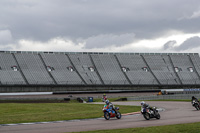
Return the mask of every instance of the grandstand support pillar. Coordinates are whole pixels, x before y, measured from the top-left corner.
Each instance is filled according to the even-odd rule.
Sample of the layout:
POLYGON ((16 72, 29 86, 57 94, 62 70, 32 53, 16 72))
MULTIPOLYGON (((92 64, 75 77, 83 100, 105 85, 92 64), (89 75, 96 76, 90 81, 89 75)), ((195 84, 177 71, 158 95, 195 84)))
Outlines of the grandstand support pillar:
POLYGON ((87 84, 85 80, 84 80, 82 76, 81 76, 73 63, 68 54, 65 54, 69 60, 75 71, 81 79, 86 86, 87 84))
MULTIPOLYGON (((57 85, 58 84, 50 72, 46 69, 47 72, 52 79, 55 85, 56 84, 57 85)), ((45 68, 47 68, 47 67, 41 55, 42 54, 38 54, 45 68)))
MULTIPOLYGON (((125 72, 121 69, 122 72, 126 78, 130 85, 131 84, 132 86, 132 83, 125 72)), ((121 63, 120 63, 118 58, 115 54, 114 57, 115 57, 117 61, 119 66, 121 67, 119 68, 122 68, 121 63)))
POLYGON ((91 54, 89 54, 89 57, 93 65, 98 76, 102 84, 105 85, 105 84, 101 77, 99 73, 93 60, 91 54))
POLYGON ((194 71, 200 80, 200 76, 199 73, 198 73, 196 68, 194 64, 190 55, 188 55, 188 57, 192 65, 193 65, 194 71))
POLYGON ((150 67, 146 61, 143 55, 140 55, 148 68, 149 68, 149 70, 159 85, 161 85, 161 84, 153 72, 150 68, 150 67))
POLYGON ((183 85, 183 84, 180 78, 177 73, 177 71, 176 73, 174 67, 175 69, 175 67, 173 63, 170 55, 168 55, 171 65, 172 65, 173 71, 178 79, 181 85, 183 85))
POLYGON ((18 67, 19 67, 19 71, 21 74, 23 78, 27 85, 28 84, 29 86, 29 83, 24 74, 21 68, 20 67, 20 66, 13 52, 12 55, 15 61, 16 62, 18 67))

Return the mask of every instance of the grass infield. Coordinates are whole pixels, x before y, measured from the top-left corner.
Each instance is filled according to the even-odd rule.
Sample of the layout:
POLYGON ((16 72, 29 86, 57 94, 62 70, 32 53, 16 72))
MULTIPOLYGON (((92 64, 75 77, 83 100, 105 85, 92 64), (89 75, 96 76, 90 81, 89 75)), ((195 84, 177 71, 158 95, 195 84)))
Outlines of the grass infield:
MULTIPOLYGON (((0 103, 0 124, 19 123, 35 122, 52 121, 66 120, 79 119, 97 118, 103 116, 103 114, 102 109, 103 105, 92 104, 74 103, 0 103)), ((126 113, 135 112, 140 110, 140 106, 125 106, 119 105, 121 114, 126 113)))
POLYGON ((199 133, 200 131, 200 122, 196 122, 198 123, 182 124, 171 125, 163 126, 146 127, 138 128, 132 128, 122 129, 106 130, 89 131, 85 132, 76 132, 79 133, 199 133))

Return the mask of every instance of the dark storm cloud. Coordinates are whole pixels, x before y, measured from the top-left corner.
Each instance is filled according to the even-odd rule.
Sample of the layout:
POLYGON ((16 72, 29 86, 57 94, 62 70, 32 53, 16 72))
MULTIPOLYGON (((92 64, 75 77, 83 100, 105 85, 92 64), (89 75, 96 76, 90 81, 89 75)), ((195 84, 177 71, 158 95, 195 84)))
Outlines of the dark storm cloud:
POLYGON ((130 34, 126 33, 128 34, 116 35, 109 34, 99 35, 94 37, 94 36, 87 38, 89 39, 83 40, 87 43, 86 48, 96 48, 105 47, 111 45, 119 46, 123 44, 127 44, 134 41, 135 37, 135 34, 130 34), (97 43, 101 45, 96 45, 97 43))
POLYGON ((153 0, 149 1, 145 0, 136 1, 128 0, 120 1, 122 0, 102 0, 100 1, 88 0, 19 0, 15 1, 11 0, 0 0, 0 31, 10 31, 13 40, 17 40, 24 39, 38 41, 47 41, 56 37, 60 37, 74 41, 74 42, 85 41, 87 48, 99 47, 103 47, 106 45, 114 45, 118 46, 142 39, 149 39, 158 37, 163 35, 170 30, 177 30, 190 33, 200 32, 200 28, 198 14, 200 2, 199 0, 176 0, 172 1, 164 0, 153 0), (191 16, 195 14, 195 18, 191 16))
POLYGON ((167 41, 169 42, 165 43, 163 47, 164 49, 165 50, 173 48, 174 46, 177 42, 174 40, 170 41, 167 41))
POLYGON ((175 48, 176 51, 186 50, 190 50, 191 49, 200 47, 200 37, 196 36, 194 37, 192 37, 183 42, 180 46, 176 47, 175 48))

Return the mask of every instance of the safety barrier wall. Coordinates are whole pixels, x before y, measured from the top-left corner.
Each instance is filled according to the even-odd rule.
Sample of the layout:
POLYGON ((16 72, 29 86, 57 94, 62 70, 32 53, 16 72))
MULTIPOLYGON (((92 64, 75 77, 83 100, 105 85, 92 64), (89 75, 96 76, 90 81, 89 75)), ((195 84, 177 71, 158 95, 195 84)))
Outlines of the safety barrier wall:
POLYGON ((127 98, 128 101, 137 100, 142 100, 140 101, 149 100, 161 100, 176 99, 174 100, 179 99, 191 99, 193 95, 194 96, 198 98, 200 98, 200 94, 177 94, 175 95, 157 95, 149 96, 135 97, 131 97, 127 98))

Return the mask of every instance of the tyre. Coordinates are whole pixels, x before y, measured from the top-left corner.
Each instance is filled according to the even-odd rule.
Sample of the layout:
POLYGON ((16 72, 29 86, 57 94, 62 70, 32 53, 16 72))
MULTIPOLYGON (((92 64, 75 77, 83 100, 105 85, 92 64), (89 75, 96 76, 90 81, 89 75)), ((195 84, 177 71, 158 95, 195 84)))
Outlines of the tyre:
POLYGON ((198 111, 199 110, 199 106, 196 104, 195 103, 195 107, 198 111))
POLYGON ((199 108, 200 107, 196 106, 196 109, 199 110, 199 108))
POLYGON ((116 117, 117 119, 121 119, 121 113, 117 111, 116 113, 116 117))
POLYGON ((156 119, 160 119, 160 115, 157 111, 156 119))
POLYGON ((148 120, 150 119, 150 114, 149 113, 146 113, 144 114, 143 115, 146 120, 148 120))
POLYGON ((111 119, 110 118, 110 116, 109 112, 105 112, 104 114, 104 118, 107 120, 111 119))

